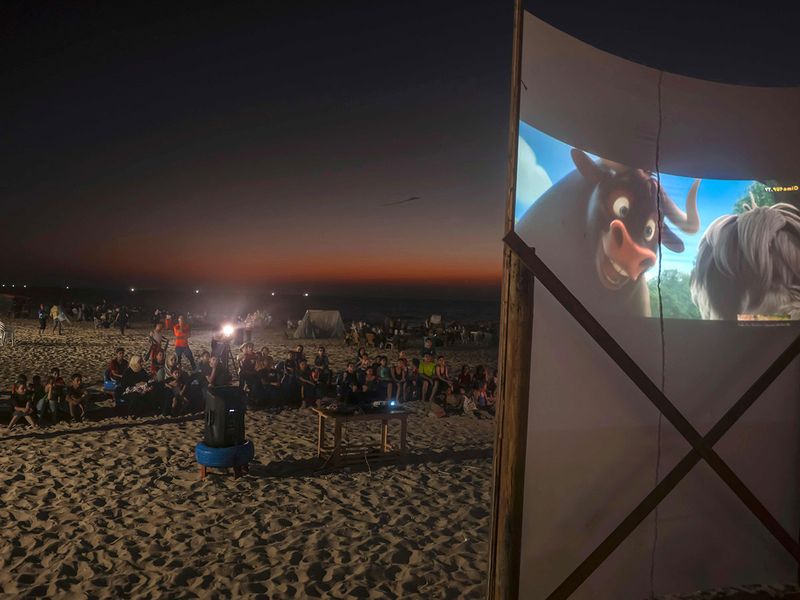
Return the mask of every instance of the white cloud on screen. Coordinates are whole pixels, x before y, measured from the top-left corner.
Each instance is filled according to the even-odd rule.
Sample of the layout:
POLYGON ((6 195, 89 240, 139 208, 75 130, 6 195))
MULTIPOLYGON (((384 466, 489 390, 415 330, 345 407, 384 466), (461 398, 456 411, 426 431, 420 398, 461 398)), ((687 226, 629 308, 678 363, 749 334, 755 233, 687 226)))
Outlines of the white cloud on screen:
POLYGON ((552 186, 552 182, 548 174, 542 166, 538 164, 536 156, 529 144, 520 136, 518 147, 517 181, 516 190, 516 212, 515 216, 517 221, 521 218, 534 202, 548 189, 552 186))

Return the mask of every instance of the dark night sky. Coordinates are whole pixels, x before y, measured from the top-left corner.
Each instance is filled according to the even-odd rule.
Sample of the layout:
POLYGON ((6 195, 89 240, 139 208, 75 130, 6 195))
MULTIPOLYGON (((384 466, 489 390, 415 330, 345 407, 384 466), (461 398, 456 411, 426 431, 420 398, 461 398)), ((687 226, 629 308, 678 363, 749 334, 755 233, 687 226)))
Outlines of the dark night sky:
MULTIPOLYGON (((192 287, 217 283, 336 291, 354 285, 376 292, 390 284, 417 289, 433 285, 498 289, 504 197, 513 3, 509 0, 306 3, 129 4, 113 3, 3 3, 0 18, 3 93, 0 99, 0 195, 4 235, 0 236, 0 278, 31 283, 192 287), (422 200, 392 207, 380 205, 414 195, 422 200)), ((788 15, 734 15, 694 10, 691 19, 677 11, 654 12, 653 7, 609 13, 608 4, 529 2, 528 7, 544 19, 598 46, 669 70, 748 83, 798 83, 797 58, 765 61, 763 56, 797 54, 782 34, 767 35, 763 27, 785 23, 788 15)))

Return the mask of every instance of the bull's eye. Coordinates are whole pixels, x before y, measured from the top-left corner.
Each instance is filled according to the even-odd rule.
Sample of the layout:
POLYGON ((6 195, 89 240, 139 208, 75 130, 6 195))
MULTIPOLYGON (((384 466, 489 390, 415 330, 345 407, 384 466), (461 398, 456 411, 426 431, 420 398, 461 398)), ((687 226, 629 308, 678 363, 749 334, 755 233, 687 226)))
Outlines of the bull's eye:
POLYGON ((625 218, 629 212, 630 208, 630 203, 628 198, 624 196, 620 196, 614 200, 612 207, 614 213, 617 217, 621 218, 625 218))
POLYGON ((645 241, 651 241, 655 233, 655 222, 651 219, 646 222, 643 233, 645 241))

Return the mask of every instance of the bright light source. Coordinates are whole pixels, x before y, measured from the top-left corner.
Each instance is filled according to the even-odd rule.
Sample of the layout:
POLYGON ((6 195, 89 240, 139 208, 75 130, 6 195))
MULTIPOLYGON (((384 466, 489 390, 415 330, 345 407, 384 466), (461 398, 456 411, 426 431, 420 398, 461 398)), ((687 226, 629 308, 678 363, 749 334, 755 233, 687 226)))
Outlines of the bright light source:
POLYGON ((66 289, 69 290, 69 285, 66 285, 66 289))
POLYGON ((229 324, 225 324, 222 328, 222 332, 224 336, 228 337, 232 336, 234 332, 234 328, 233 325, 229 324))
POLYGON ((198 290, 197 288, 195 291, 195 294, 199 294, 200 292, 199 288, 198 290))
POLYGON ((275 292, 272 292, 271 295, 274 296, 275 296, 275 292))
POLYGON ((135 288, 131 287, 130 290, 130 292, 135 292, 135 288))
POLYGON ((306 291, 303 295, 306 297, 310 296, 309 295, 308 291, 307 293, 306 291))
POLYGON ((27 288, 27 284, 23 284, 23 288, 27 288))

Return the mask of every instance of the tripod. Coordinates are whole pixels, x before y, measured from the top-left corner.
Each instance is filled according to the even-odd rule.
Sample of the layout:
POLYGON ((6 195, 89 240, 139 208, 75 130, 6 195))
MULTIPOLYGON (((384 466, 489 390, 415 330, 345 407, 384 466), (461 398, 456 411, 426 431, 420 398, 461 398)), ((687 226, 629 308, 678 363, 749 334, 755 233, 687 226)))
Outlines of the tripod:
POLYGON ((219 368, 225 371, 232 376, 236 374, 236 361, 232 353, 230 346, 230 340, 227 338, 219 341, 212 338, 212 342, 211 355, 217 357, 219 368))

